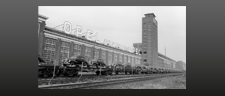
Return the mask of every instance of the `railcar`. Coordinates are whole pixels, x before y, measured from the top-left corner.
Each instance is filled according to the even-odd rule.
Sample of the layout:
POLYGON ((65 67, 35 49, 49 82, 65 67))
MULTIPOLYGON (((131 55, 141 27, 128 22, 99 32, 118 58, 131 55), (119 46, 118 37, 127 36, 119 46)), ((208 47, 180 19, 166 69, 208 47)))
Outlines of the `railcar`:
POLYGON ((113 71, 113 70, 112 66, 109 66, 104 63, 102 59, 97 59, 99 60, 95 60, 90 62, 91 68, 93 70, 95 70, 96 75, 112 75, 113 71))
POLYGON ((121 63, 117 63, 116 65, 115 63, 114 70, 115 74, 124 73, 125 73, 125 66, 121 63))
POLYGON ((130 64, 126 64, 128 65, 125 65, 125 74, 129 74, 127 73, 132 74, 133 74, 133 70, 134 70, 130 64))
POLYGON ((141 74, 148 74, 148 70, 147 66, 142 66, 141 69, 141 74))
POLYGON ((55 69, 55 74, 58 75, 59 73, 60 66, 54 66, 54 64, 52 63, 47 62, 44 60, 38 55, 38 76, 40 77, 44 77, 44 78, 48 77, 53 76, 53 73, 55 69))
POLYGON ((80 71, 85 72, 95 72, 97 76, 98 75, 112 75, 113 72, 115 72, 115 74, 125 73, 126 74, 161 74, 171 73, 184 72, 186 71, 180 70, 171 69, 159 68, 149 67, 141 65, 134 66, 130 66, 132 65, 128 63, 127 64, 123 64, 119 62, 117 62, 114 66, 112 65, 110 66, 104 63, 102 59, 100 59, 94 60, 88 63, 85 59, 85 57, 81 56, 67 58, 63 60, 62 60, 61 64, 55 65, 54 66, 53 62, 45 62, 38 54, 38 76, 41 77, 48 77, 64 75, 63 76, 71 77, 78 76, 80 71), (55 72, 54 74, 52 73, 55 72))
POLYGON ((141 66, 134 66, 134 72, 132 73, 137 74, 141 74, 142 69, 141 66))
POLYGON ((68 58, 64 60, 62 60, 62 64, 61 66, 59 65, 55 65, 52 63, 43 63, 44 60, 42 58, 38 57, 39 61, 43 61, 40 63, 39 62, 38 68, 39 77, 52 77, 54 72, 55 75, 53 76, 59 76, 61 75, 70 77, 77 76, 79 72, 81 69, 82 67, 82 70, 86 70, 89 69, 89 64, 85 61, 84 57, 80 56, 76 57, 74 57, 68 58))

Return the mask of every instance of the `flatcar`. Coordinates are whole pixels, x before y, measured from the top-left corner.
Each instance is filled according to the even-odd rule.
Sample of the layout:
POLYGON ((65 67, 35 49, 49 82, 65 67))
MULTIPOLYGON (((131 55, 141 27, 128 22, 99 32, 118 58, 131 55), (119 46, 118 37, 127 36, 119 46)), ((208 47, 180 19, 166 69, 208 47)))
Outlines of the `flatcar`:
POLYGON ((134 70, 131 65, 131 63, 130 65, 129 63, 125 65, 125 74, 129 74, 127 73, 132 74, 133 74, 133 70, 134 70))
POLYGON ((40 62, 41 59, 42 63, 39 63, 38 67, 38 74, 39 72, 38 76, 41 77, 53 77, 53 72, 54 74, 54 76, 59 76, 61 75, 70 77, 77 76, 79 72, 81 69, 82 67, 84 70, 89 68, 89 64, 85 61, 84 57, 80 56, 76 57, 74 57, 68 58, 64 60, 62 60, 62 64, 61 66, 59 65, 55 65, 52 63, 43 63, 43 62, 44 60, 40 57, 38 57, 39 61, 40 62))
POLYGON ((71 77, 77 76, 79 75, 78 73, 82 71, 83 72, 95 72, 97 76, 98 75, 112 75, 114 71, 116 75, 117 74, 159 74, 174 73, 181 72, 186 72, 182 70, 169 69, 152 67, 150 66, 145 66, 141 65, 131 66, 131 64, 130 63, 124 64, 120 62, 118 62, 115 64, 110 66, 104 63, 102 59, 92 60, 92 61, 88 63, 85 59, 85 57, 81 56, 67 58, 63 60, 62 60, 61 64, 55 65, 54 66, 53 62, 47 62, 40 57, 40 55, 38 55, 38 76, 41 77, 56 77, 62 75, 62 76, 71 77))
POLYGON ((113 70, 112 66, 106 65, 103 61, 102 59, 96 59, 98 60, 91 61, 90 64, 91 65, 91 69, 94 69, 97 76, 98 75, 112 75, 113 71, 113 70))
POLYGON ((125 66, 121 63, 117 62, 114 66, 114 70, 115 74, 124 73, 125 73, 125 66))

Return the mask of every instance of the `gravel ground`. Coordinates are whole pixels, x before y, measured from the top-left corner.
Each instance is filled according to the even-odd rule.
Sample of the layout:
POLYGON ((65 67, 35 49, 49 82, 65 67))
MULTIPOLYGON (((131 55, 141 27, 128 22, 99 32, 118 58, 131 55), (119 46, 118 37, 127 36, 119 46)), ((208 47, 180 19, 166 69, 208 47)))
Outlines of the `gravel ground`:
POLYGON ((93 88, 94 89, 186 89, 186 75, 183 75, 179 76, 165 77, 161 78, 152 80, 144 81, 134 82, 130 83, 120 84, 112 85, 103 87, 93 88))

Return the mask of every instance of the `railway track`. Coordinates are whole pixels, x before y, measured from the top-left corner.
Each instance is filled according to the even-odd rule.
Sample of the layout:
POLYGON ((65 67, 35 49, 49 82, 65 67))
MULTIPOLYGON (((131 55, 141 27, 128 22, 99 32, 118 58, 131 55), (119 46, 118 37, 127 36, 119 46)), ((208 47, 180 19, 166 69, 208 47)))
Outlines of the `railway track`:
MULTIPOLYGON (((72 83, 76 83, 78 80, 78 78, 80 83, 81 82, 85 82, 104 79, 108 80, 109 79, 115 79, 119 78, 134 77, 145 76, 150 75, 148 74, 147 74, 139 75, 141 74, 137 75, 139 74, 133 75, 128 75, 122 74, 120 75, 115 75, 107 76, 101 75, 103 76, 89 75, 85 75, 83 76, 79 79, 80 78, 78 77, 58 77, 54 78, 51 80, 51 84, 59 84, 72 83)), ((48 84, 50 80, 50 78, 46 78, 48 79, 39 79, 38 81, 38 85, 48 85, 48 84)), ((151 75, 153 76, 157 74, 150 74, 151 75)))
POLYGON ((114 84, 118 84, 131 82, 140 81, 149 80, 162 77, 171 76, 182 75, 182 73, 177 73, 173 74, 169 74, 153 75, 155 76, 149 75, 133 76, 132 78, 131 76, 126 78, 127 77, 121 78, 117 78, 99 81, 87 82, 73 83, 61 84, 49 85, 43 86, 39 86, 39 88, 44 89, 87 89, 97 87, 110 85, 114 84))

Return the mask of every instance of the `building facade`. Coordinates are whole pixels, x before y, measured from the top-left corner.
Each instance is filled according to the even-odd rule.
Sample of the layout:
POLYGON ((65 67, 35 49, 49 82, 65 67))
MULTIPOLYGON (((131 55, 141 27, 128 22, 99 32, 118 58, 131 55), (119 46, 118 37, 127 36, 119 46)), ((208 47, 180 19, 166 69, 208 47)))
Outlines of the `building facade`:
POLYGON ((102 59, 107 65, 118 64, 116 63, 135 65, 140 65, 141 58, 140 55, 135 54, 130 52, 119 49, 106 45, 92 41, 88 40, 85 38, 83 38, 68 34, 60 30, 55 29, 45 26, 45 20, 47 20, 47 17, 46 17, 39 15, 39 19, 38 26, 39 26, 38 33, 38 53, 45 61, 56 64, 56 65, 60 65, 62 60, 67 58, 79 56, 84 56, 85 58, 88 62, 95 59, 102 59))
POLYGON ((67 32, 63 31, 53 28, 48 27, 45 22, 49 18, 41 15, 38 16, 38 54, 47 62, 53 63, 53 64, 57 65, 61 65, 63 59, 79 56, 84 56, 85 58, 88 62, 92 60, 101 59, 108 65, 112 65, 120 63, 121 64, 128 64, 134 66, 145 65, 151 67, 169 69, 184 69, 182 64, 178 64, 175 60, 171 59, 170 58, 159 53, 158 52, 158 43, 157 22, 155 19, 155 15, 152 13, 148 14, 145 14, 145 16, 142 20, 142 43, 134 43, 133 46, 134 47, 141 51, 142 53, 141 55, 126 51, 118 48, 112 47, 106 44, 93 41, 89 40, 84 37, 80 37, 73 35, 67 33, 67 32))

